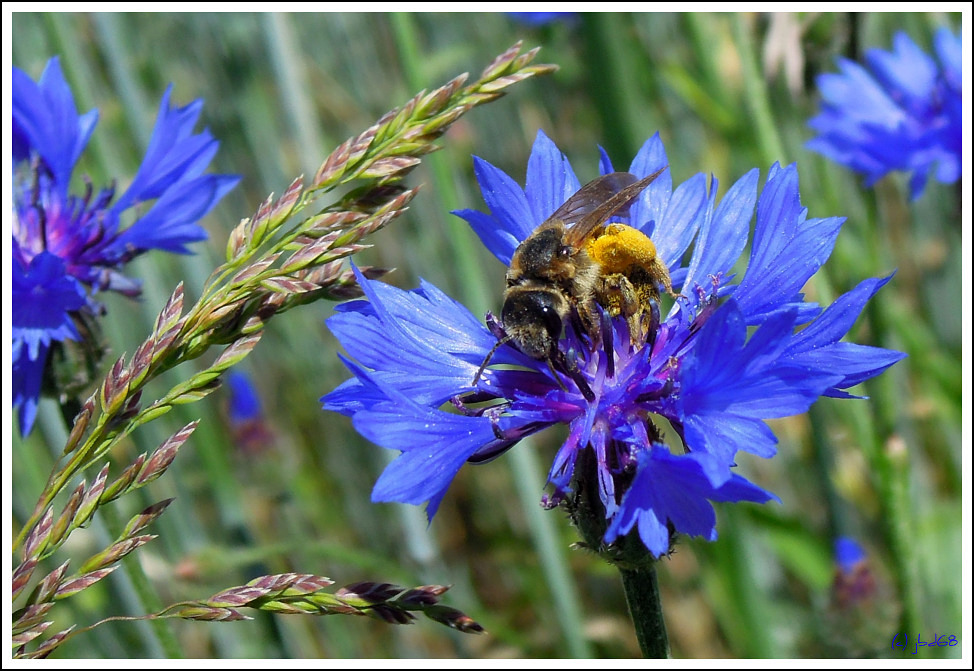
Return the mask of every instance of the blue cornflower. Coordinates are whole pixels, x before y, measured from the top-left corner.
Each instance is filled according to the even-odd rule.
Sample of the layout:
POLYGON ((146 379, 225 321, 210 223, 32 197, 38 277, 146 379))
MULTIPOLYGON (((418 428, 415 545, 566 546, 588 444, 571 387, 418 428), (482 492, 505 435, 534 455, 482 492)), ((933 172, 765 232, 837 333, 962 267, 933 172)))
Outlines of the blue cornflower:
POLYGON ((50 60, 37 83, 15 66, 12 75, 12 145, 14 164, 13 276, 14 402, 19 409, 20 431, 26 435, 32 427, 48 350, 52 342, 79 338, 72 319, 82 310, 97 313, 103 311, 92 294, 109 289, 134 297, 140 292, 140 283, 117 272, 122 265, 150 249, 189 254, 186 244, 207 238, 207 234, 197 223, 239 180, 239 176, 203 174, 219 147, 208 131, 192 133, 203 105, 200 99, 182 108, 170 106, 171 85, 163 96, 158 117, 145 158, 127 190, 116 200, 114 184, 96 193, 87 181, 82 195, 71 194, 71 176, 97 122, 97 109, 79 115, 57 57, 50 60), (134 223, 122 229, 122 213, 151 201, 155 203, 135 216, 134 223))
POLYGON ((955 183, 961 176, 962 142, 962 57, 960 36, 943 27, 935 34, 934 43, 937 60, 925 53, 904 32, 895 35, 893 52, 870 48, 866 54, 868 69, 848 59, 838 59, 841 74, 823 74, 816 79, 823 98, 822 112, 808 123, 819 135, 808 142, 806 146, 866 176, 866 186, 870 186, 889 172, 896 170, 911 172, 910 188, 913 199, 921 195, 930 174, 943 183, 955 183))
MULTIPOLYGON (((756 169, 739 180, 716 205, 717 180, 708 188, 702 173, 673 189, 668 170, 648 186, 620 220, 649 235, 681 295, 668 314, 645 333, 631 334, 626 318, 604 319, 605 336, 593 344, 568 320, 559 348, 571 361, 572 376, 523 354, 511 342, 500 346, 479 378, 476 373, 498 341, 498 323, 488 314, 489 327, 429 283, 406 292, 359 276, 366 299, 347 303, 326 323, 354 360, 342 357, 354 376, 323 398, 324 407, 350 416, 360 434, 384 447, 403 452, 383 471, 372 492, 373 501, 426 502, 430 519, 461 465, 491 460, 523 437, 559 423, 570 428, 547 477, 554 492, 546 504, 570 503, 586 473, 588 491, 597 492, 605 514, 604 542, 612 542, 635 528, 646 548, 657 557, 669 551, 674 531, 716 538, 711 501, 766 501, 775 497, 733 471, 737 451, 772 457, 777 442, 764 420, 803 412, 821 395, 848 396, 846 389, 894 364, 903 354, 841 341, 866 302, 888 279, 867 280, 825 309, 803 300, 800 288, 828 257, 843 219, 808 219, 799 199, 797 169, 774 165, 758 200, 756 169), (739 283, 731 285, 731 270, 744 248, 756 203, 757 217, 750 260, 739 283), (654 419, 666 417, 681 442, 678 455, 663 444, 654 419), (681 263, 693 242, 688 265, 681 263)), ((529 160, 525 188, 487 162, 475 157, 475 172, 490 212, 458 211, 496 257, 507 265, 519 243, 580 187, 567 158, 540 132, 529 160)), ((668 165, 661 141, 655 136, 644 145, 628 169, 639 178, 668 165)), ((603 151, 600 169, 604 175, 614 171, 603 151)))
POLYGON ((227 415, 234 443, 246 453, 256 453, 269 445, 273 440, 273 433, 267 424, 258 391, 249 375, 239 370, 233 370, 228 373, 226 381, 229 392, 229 399, 227 407, 227 415))

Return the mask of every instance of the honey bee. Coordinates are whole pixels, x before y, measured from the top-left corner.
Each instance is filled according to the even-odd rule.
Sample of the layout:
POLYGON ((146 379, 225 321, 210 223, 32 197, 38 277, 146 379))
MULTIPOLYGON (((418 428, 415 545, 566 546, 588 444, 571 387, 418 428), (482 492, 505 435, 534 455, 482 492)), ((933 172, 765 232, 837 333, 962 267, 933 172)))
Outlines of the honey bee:
MULTIPOLYGON (((641 180, 626 172, 615 172, 590 181, 574 194, 516 248, 506 275, 506 288, 500 326, 496 331, 499 341, 488 355, 474 379, 475 385, 499 345, 512 341, 520 351, 535 359, 546 360, 552 371, 559 369, 577 381, 581 380, 557 346, 566 321, 573 318, 595 345, 600 331, 599 305, 611 317, 623 315, 628 321, 632 338, 636 340, 644 329, 644 316, 650 308, 650 301, 659 301, 661 285, 670 296, 675 296, 667 267, 657 255, 654 243, 639 230, 620 223, 605 224, 609 218, 622 211, 663 172, 664 168, 641 180)), ((580 387, 587 397, 591 393, 582 381, 580 387)))

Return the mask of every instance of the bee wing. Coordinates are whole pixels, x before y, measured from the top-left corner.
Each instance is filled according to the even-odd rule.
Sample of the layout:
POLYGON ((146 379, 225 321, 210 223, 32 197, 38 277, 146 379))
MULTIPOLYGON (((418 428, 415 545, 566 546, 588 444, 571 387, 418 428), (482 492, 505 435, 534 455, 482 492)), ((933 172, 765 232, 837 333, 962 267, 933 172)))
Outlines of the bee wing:
POLYGON ((639 180, 629 172, 614 172, 596 179, 586 184, 553 213, 549 219, 558 219, 564 222, 567 228, 565 244, 578 249, 586 239, 609 218, 623 210, 652 182, 667 168, 665 167, 646 177, 639 180))

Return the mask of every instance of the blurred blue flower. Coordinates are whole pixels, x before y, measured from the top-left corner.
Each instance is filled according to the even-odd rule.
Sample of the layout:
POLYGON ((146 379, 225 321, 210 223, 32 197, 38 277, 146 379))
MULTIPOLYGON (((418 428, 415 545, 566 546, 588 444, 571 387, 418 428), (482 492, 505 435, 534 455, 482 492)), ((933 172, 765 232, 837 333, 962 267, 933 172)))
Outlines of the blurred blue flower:
POLYGON ((181 108, 170 108, 171 85, 163 95, 157 120, 145 158, 127 190, 116 200, 114 184, 96 193, 87 179, 82 195, 71 194, 71 175, 97 123, 97 109, 79 115, 56 56, 50 60, 37 83, 15 66, 12 75, 12 149, 14 164, 13 274, 15 287, 13 298, 14 405, 19 408, 20 431, 26 436, 32 426, 50 342, 78 338, 71 315, 82 309, 97 313, 103 311, 92 294, 109 289, 134 297, 140 293, 140 283, 117 272, 122 265, 150 249, 189 254, 186 244, 208 237, 197 223, 239 180, 239 176, 203 174, 219 147, 208 131, 192 133, 202 108, 201 99, 181 108), (151 206, 136 213, 134 223, 123 229, 120 221, 124 212, 155 200, 151 206))
POLYGON ((559 21, 568 21, 572 22, 578 19, 578 12, 506 12, 506 14, 517 22, 530 26, 540 26, 559 21))
POLYGON ((877 595, 877 580, 870 566, 866 552, 858 542, 850 537, 840 536, 834 542, 836 568, 833 578, 830 602, 833 609, 848 610, 867 603, 877 595))
MULTIPOLYGON (((665 319, 634 341, 625 318, 612 319, 609 336, 592 348, 570 322, 558 348, 574 361, 575 378, 553 371, 548 364, 525 355, 509 342, 497 348, 489 367, 474 381, 482 362, 498 341, 496 323, 488 316, 492 329, 429 283, 407 292, 358 276, 367 300, 346 303, 327 323, 352 358, 341 357, 355 376, 322 398, 324 408, 349 415, 359 433, 381 446, 402 452, 377 479, 372 500, 426 503, 430 519, 463 462, 485 463, 524 437, 560 423, 570 430, 549 471, 550 507, 566 500, 577 488, 579 457, 596 463, 594 484, 606 512, 607 543, 636 528, 644 544, 655 557, 668 552, 674 531, 716 538, 714 512, 708 501, 766 501, 775 497, 733 472, 738 450, 771 457, 777 441, 764 420, 804 412, 820 395, 849 396, 846 389, 894 364, 903 354, 841 341, 866 302, 888 279, 867 280, 824 309, 803 299, 800 288, 828 257, 843 219, 808 219, 799 199, 797 169, 774 165, 758 200, 756 169, 739 180, 716 205, 717 180, 708 188, 702 173, 673 189, 668 170, 647 187, 621 220, 649 235, 682 294, 665 319), (756 203, 757 220, 748 267, 738 284, 730 284, 732 268, 745 247, 756 203), (661 444, 655 416, 665 417, 681 439, 683 453, 675 455, 661 444), (688 266, 681 263, 695 239, 688 266)), ((540 132, 529 160, 525 188, 487 162, 475 157, 475 172, 489 212, 458 211, 497 258, 508 265, 516 247, 580 186, 565 156, 540 132)), ((661 141, 655 136, 644 145, 628 169, 639 178, 668 165, 661 141)), ((600 172, 614 171, 603 151, 600 172)))
POLYGON ((262 407, 257 391, 248 375, 240 371, 234 370, 227 374, 227 382, 230 393, 228 412, 228 418, 232 424, 239 424, 259 419, 262 415, 262 407))
POLYGON ((839 571, 844 574, 852 574, 860 564, 866 560, 866 553, 858 542, 852 538, 844 536, 840 536, 835 541, 834 546, 835 562, 839 571))
POLYGON ((229 400, 227 408, 227 414, 234 443, 245 453, 252 454, 259 452, 273 442, 273 433, 267 423, 258 392, 249 375, 239 370, 233 370, 228 373, 226 381, 229 391, 229 400))
POLYGON ((895 35, 893 52, 870 48, 865 55, 868 69, 848 59, 839 59, 840 74, 823 74, 816 79, 823 98, 822 112, 808 123, 819 135, 808 142, 806 146, 866 176, 866 186, 870 186, 889 172, 896 170, 911 172, 910 187, 912 199, 921 194, 931 173, 941 183, 955 183, 961 176, 962 142, 962 60, 960 36, 943 27, 935 35, 934 44, 937 60, 925 53, 904 32, 895 35))
POLYGON ((889 632, 896 631, 900 618, 900 604, 887 578, 882 571, 876 571, 870 558, 859 542, 850 537, 840 536, 834 542, 835 568, 826 609, 822 614, 821 644, 820 654, 831 657, 846 658, 874 658, 883 656, 882 649, 888 647, 889 632))

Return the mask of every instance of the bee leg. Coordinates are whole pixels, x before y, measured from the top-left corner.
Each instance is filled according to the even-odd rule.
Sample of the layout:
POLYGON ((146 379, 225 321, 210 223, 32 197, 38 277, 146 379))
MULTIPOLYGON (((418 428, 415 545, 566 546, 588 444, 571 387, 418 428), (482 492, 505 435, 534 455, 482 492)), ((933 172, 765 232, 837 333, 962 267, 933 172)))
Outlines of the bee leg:
POLYGON ((639 315, 639 328, 644 342, 651 348, 655 345, 656 337, 659 331, 660 319, 660 310, 659 303, 654 301, 649 303, 639 315))
POLYGON ((610 316, 614 317, 625 313, 625 304, 630 301, 626 296, 632 292, 631 282, 621 273, 614 273, 600 277, 595 290, 595 296, 597 301, 610 316))
POLYGON ((576 304, 576 308, 573 312, 572 318, 578 331, 585 334, 589 339, 589 346, 592 351, 600 340, 600 318, 599 311, 594 301, 590 300, 584 303, 580 303, 576 304))
POLYGON ((650 299, 658 299, 651 278, 641 267, 633 265, 624 273, 615 273, 601 278, 597 291, 598 301, 603 305, 610 316, 623 316, 627 319, 631 341, 635 344, 642 336, 642 315, 650 299))
POLYGON ((613 329, 611 321, 611 317, 606 310, 601 311, 602 331, 602 339, 603 351, 606 357, 606 363, 607 377, 611 379, 615 375, 614 366, 613 329))
POLYGON ((577 366, 570 365, 562 351, 557 349, 552 352, 547 361, 549 366, 562 389, 566 390, 555 370, 559 370, 568 376, 574 382, 585 399, 589 402, 595 401, 595 395, 577 366))
MULTIPOLYGON (((659 279, 659 283, 662 284, 668 295, 675 299, 682 295, 673 291, 670 277, 668 269, 661 259, 657 257, 652 264, 651 275, 659 279)), ((658 290, 657 295, 658 298, 658 290)))

